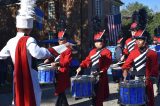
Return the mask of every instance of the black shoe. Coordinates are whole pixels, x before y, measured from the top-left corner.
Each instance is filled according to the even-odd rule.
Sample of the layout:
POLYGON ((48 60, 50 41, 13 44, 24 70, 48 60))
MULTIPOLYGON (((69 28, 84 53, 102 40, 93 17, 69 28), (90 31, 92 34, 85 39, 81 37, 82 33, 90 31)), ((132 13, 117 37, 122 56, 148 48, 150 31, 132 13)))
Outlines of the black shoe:
POLYGON ((62 104, 62 106, 69 106, 69 104, 62 104))
POLYGON ((83 98, 75 98, 75 100, 78 100, 83 98))

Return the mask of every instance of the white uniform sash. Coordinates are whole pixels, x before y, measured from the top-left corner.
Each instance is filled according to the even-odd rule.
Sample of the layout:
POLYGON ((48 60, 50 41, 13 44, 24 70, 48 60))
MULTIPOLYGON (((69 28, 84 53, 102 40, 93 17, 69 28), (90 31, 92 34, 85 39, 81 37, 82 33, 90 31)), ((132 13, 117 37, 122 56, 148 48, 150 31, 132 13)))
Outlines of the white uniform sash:
POLYGON ((130 52, 134 49, 135 43, 135 39, 131 41, 127 44, 128 51, 130 52))
POLYGON ((136 74, 141 75, 145 75, 146 65, 146 55, 148 51, 148 49, 136 58, 134 60, 134 67, 136 70, 135 69, 136 73, 136 74))

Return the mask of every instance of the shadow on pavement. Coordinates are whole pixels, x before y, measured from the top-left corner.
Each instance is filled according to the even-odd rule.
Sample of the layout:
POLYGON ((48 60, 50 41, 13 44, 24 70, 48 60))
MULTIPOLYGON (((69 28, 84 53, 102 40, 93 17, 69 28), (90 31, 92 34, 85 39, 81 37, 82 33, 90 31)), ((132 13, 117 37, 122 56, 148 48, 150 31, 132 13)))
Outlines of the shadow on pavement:
POLYGON ((155 106, 160 106, 160 95, 157 95, 155 98, 155 106))
POLYGON ((109 98, 108 97, 107 101, 112 100, 118 99, 119 95, 118 93, 110 93, 109 98))
POLYGON ((11 106, 12 102, 12 97, 13 99, 12 94, 13 93, 7 93, 5 94, 0 94, 0 106, 11 106))
POLYGON ((91 104, 91 100, 86 100, 88 101, 85 101, 77 103, 70 105, 71 106, 90 106, 91 104))

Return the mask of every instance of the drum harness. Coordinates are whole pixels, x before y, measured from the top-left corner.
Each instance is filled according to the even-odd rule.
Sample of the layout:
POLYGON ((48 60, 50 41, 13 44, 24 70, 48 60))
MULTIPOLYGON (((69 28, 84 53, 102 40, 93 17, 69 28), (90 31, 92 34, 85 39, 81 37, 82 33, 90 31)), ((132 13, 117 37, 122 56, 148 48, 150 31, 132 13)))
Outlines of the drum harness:
POLYGON ((146 50, 143 52, 142 51, 142 55, 141 53, 137 58, 134 59, 134 63, 133 70, 134 71, 136 76, 144 76, 145 75, 146 63, 146 59, 147 59, 146 55, 148 51, 148 49, 146 50))
POLYGON ((136 40, 134 39, 128 43, 125 47, 126 48, 127 47, 129 52, 130 52, 134 49, 135 43, 136 40))
POLYGON ((91 67, 90 71, 91 69, 91 76, 92 74, 96 79, 96 84, 99 82, 100 73, 99 64, 99 58, 102 56, 100 54, 102 50, 103 52, 104 48, 103 48, 99 50, 97 50, 97 51, 94 55, 90 57, 92 63, 91 67), (96 71, 97 72, 99 73, 98 75, 93 75, 96 71))

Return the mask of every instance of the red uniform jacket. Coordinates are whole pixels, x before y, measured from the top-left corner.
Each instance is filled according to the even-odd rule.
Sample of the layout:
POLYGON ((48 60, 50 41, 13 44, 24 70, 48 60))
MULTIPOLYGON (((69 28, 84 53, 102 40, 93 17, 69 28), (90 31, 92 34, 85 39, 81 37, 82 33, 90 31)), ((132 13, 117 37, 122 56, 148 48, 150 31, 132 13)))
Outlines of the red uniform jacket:
MULTIPOLYGON (((68 48, 68 49, 61 53, 60 56, 59 63, 60 67, 58 71, 57 78, 56 76, 57 80, 56 78, 57 83, 56 86, 55 95, 57 95, 64 92, 66 89, 70 87, 70 82, 69 71, 69 67, 72 57, 72 52, 70 48, 68 48)), ((50 50, 52 54, 58 56, 56 52, 56 50, 55 52, 52 48, 52 50, 50 50)))
MULTIPOLYGON (((158 56, 156 52, 154 51, 149 49, 147 53, 146 69, 146 77, 148 77, 153 76, 158 77, 158 56)), ((131 52, 124 64, 123 63, 122 69, 130 69, 131 68, 133 64, 133 60, 141 54, 139 50, 140 49, 136 49, 132 51, 131 52)))
MULTIPOLYGON (((151 76, 158 77, 158 56, 156 52, 152 50, 149 49, 146 55, 147 59, 146 57, 146 70, 145 75, 146 73, 145 77, 146 75, 146 85, 147 91, 148 101, 147 106, 154 106, 154 98, 153 85, 151 80, 149 79, 151 76)), ((123 65, 122 67, 123 71, 125 69, 130 69, 132 66, 133 60, 140 55, 140 53, 139 49, 136 49, 132 51, 131 52, 127 59, 123 65)))
MULTIPOLYGON (((100 71, 103 71, 102 76, 101 74, 98 87, 98 91, 96 95, 98 99, 100 99, 102 101, 106 99, 107 96, 108 98, 109 94, 109 89, 108 82, 107 71, 112 61, 112 59, 111 52, 106 48, 105 48, 101 51, 100 55, 101 55, 99 59, 99 65, 100 71)), ((94 55, 95 54, 97 49, 95 48, 91 50, 89 54, 83 62, 82 60, 82 64, 81 62, 80 67, 85 68, 89 67, 91 65, 91 61, 90 57, 94 55)))
POLYGON ((71 57, 72 53, 72 52, 70 48, 68 48, 68 49, 64 51, 64 52, 60 54, 60 62, 59 60, 60 66, 59 73, 57 75, 57 84, 55 94, 57 93, 58 94, 63 92, 68 88, 70 87, 70 83, 69 70, 69 66, 71 62, 72 56, 71 57))
MULTIPOLYGON (((128 48, 129 44, 130 43, 134 40, 132 38, 128 38, 125 42, 125 47, 123 51, 123 53, 126 55, 130 55, 128 54, 132 51, 129 51, 129 46, 128 48)), ((138 48, 136 44, 135 43, 133 49, 137 49, 138 48)))

